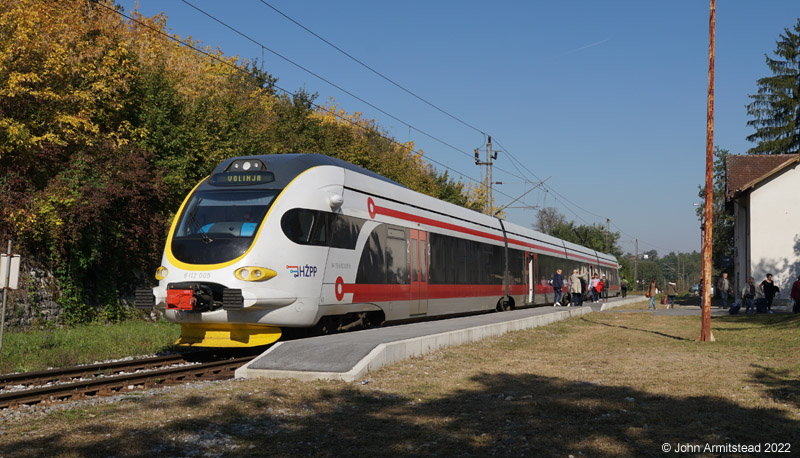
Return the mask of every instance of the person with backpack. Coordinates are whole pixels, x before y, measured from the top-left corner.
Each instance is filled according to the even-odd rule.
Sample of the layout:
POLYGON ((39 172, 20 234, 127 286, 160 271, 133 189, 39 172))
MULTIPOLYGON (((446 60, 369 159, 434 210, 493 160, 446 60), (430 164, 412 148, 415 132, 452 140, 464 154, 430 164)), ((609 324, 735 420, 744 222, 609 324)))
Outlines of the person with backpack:
POLYGON ((627 280, 623 278, 620 283, 621 295, 623 299, 626 298, 628 286, 628 284, 627 280))
POLYGON ((677 284, 671 281, 667 283, 666 294, 668 299, 668 303, 666 308, 673 309, 674 307, 675 298, 678 292, 677 288, 677 284))

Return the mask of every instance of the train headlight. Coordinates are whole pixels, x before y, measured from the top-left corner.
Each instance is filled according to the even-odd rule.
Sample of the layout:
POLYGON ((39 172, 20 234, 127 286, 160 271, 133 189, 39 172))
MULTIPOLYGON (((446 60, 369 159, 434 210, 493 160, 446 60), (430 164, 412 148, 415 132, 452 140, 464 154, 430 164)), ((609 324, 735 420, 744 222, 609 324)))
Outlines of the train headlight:
POLYGON ((277 276, 277 272, 270 269, 259 267, 248 266, 237 269, 234 274, 237 279, 244 281, 264 281, 277 276))
POLYGON ((158 267, 155 273, 155 278, 160 281, 161 280, 165 279, 168 275, 168 270, 165 266, 162 266, 158 267))

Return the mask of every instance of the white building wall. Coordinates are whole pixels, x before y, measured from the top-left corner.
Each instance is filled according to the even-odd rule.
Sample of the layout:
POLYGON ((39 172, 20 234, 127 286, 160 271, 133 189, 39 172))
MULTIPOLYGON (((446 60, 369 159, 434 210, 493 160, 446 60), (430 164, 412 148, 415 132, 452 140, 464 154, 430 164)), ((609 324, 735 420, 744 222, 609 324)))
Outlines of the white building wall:
POLYGON ((800 165, 796 165, 759 184, 749 195, 749 261, 749 269, 757 285, 764 279, 767 273, 773 273, 773 280, 780 288, 779 299, 787 299, 792 283, 800 274, 800 165))

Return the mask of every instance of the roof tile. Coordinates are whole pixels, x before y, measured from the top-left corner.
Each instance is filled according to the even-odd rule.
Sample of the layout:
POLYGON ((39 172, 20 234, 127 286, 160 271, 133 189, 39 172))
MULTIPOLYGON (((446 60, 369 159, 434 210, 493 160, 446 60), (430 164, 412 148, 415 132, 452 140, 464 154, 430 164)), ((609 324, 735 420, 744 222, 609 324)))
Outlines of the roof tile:
POLYGON ((782 154, 778 155, 729 155, 726 159, 726 197, 730 199, 747 185, 760 178, 765 178, 778 168, 790 161, 797 160, 800 154, 782 154))

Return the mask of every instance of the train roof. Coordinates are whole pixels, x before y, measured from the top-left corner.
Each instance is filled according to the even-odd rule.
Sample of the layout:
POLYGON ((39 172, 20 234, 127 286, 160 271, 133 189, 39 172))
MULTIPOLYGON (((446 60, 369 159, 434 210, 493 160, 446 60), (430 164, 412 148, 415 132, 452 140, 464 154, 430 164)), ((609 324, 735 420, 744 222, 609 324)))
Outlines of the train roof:
POLYGON ((201 188, 215 188, 214 176, 231 172, 231 167, 234 163, 251 160, 257 160, 264 164, 267 172, 271 172, 274 178, 261 184, 251 183, 249 185, 264 188, 282 188, 288 185, 292 180, 305 171, 314 167, 323 166, 334 166, 349 170, 404 188, 406 187, 379 174, 337 158, 320 154, 267 154, 263 155, 242 156, 230 158, 223 161, 215 168, 210 178, 202 184, 201 188))

